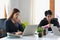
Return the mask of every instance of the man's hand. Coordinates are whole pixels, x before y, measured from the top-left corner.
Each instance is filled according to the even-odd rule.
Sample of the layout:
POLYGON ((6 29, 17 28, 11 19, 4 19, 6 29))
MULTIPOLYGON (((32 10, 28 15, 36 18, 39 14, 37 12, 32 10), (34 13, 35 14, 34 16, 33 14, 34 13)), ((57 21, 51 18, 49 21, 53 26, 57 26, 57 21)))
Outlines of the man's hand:
POLYGON ((44 26, 46 28, 50 28, 51 26, 52 25, 48 24, 44 26))
POLYGON ((52 26, 49 24, 47 24, 47 27, 50 28, 52 26))

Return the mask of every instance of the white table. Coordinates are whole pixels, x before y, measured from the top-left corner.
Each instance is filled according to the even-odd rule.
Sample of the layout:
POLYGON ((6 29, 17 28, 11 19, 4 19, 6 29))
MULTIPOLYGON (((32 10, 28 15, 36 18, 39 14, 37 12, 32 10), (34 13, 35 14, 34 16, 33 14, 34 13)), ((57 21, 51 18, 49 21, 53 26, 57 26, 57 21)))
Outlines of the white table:
POLYGON ((42 37, 43 38, 39 38, 38 35, 30 36, 24 36, 20 38, 12 38, 14 39, 6 37, 5 38, 1 38, 0 40, 60 40, 60 36, 57 36, 52 33, 48 33, 47 35, 42 37))

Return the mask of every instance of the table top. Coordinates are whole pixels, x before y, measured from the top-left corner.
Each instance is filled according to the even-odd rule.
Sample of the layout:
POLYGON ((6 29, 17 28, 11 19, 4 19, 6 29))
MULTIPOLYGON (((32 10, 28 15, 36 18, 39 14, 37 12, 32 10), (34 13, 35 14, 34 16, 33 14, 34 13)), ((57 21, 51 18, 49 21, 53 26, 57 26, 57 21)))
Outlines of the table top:
POLYGON ((1 40, 60 40, 60 36, 57 36, 52 33, 48 33, 47 35, 40 38, 39 39, 38 35, 30 36, 23 36, 19 38, 11 38, 5 37, 0 39, 1 40))

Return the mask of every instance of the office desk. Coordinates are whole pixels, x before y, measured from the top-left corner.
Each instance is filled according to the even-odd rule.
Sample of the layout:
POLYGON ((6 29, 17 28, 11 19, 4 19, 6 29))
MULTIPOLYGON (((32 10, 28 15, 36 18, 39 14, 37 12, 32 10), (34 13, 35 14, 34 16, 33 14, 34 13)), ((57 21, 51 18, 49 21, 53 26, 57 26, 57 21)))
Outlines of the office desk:
POLYGON ((48 33, 47 35, 42 37, 43 38, 39 38, 38 35, 30 36, 24 36, 20 38, 7 38, 9 37, 1 38, 0 40, 60 40, 60 36, 57 36, 52 33, 48 33))

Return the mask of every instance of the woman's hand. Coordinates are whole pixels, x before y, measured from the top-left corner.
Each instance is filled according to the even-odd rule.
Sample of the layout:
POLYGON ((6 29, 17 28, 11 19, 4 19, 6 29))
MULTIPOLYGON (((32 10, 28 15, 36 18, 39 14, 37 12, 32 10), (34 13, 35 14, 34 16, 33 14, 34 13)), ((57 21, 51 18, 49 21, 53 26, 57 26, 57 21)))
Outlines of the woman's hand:
POLYGON ((21 20, 18 18, 17 17, 16 22, 19 22, 17 23, 21 24, 21 20))
POLYGON ((23 32, 17 32, 14 34, 18 35, 22 35, 23 32))

